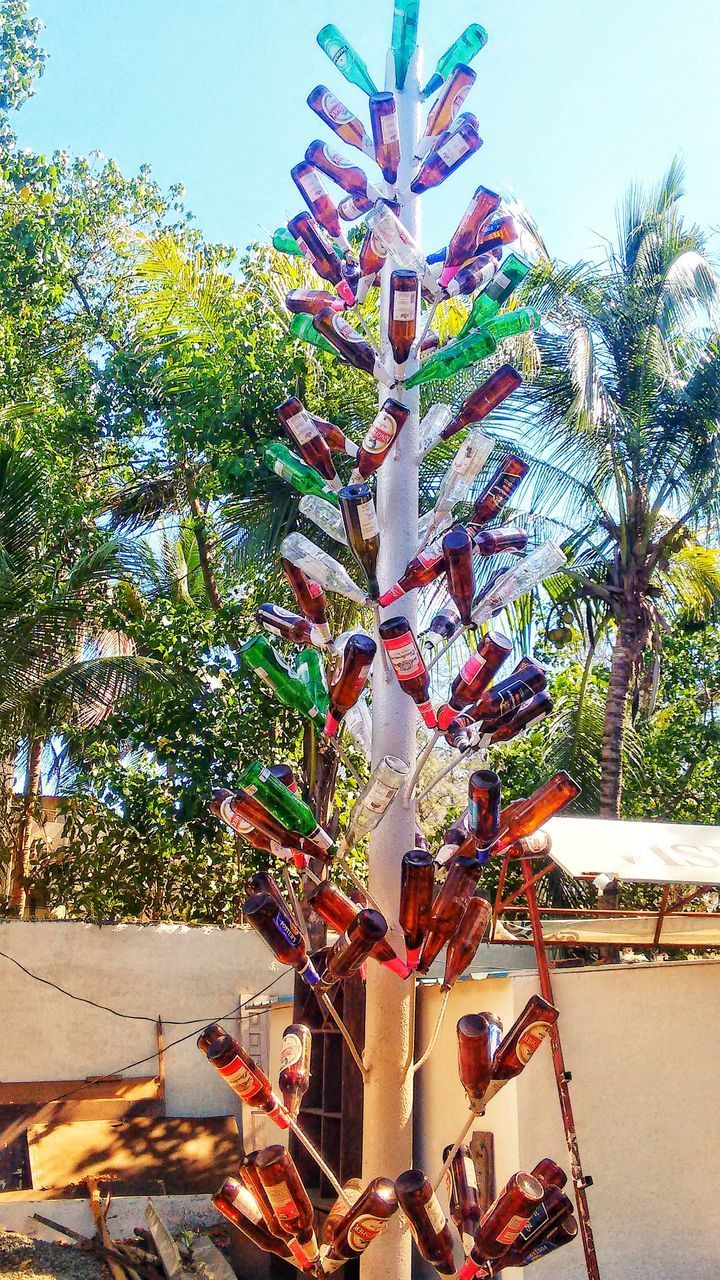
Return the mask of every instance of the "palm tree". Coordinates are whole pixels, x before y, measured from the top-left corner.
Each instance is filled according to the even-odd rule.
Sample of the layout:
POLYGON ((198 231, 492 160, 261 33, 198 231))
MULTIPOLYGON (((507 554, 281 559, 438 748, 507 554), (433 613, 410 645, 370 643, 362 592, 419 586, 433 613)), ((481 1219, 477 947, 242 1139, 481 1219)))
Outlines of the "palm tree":
POLYGON ((42 788, 43 756, 52 739, 72 729, 89 729, 107 716, 120 698, 157 669, 157 664, 135 656, 125 635, 104 629, 99 620, 100 608, 121 572, 116 541, 102 538, 92 550, 74 555, 59 547, 48 545, 46 491, 36 455, 24 449, 20 433, 11 440, 0 441, 0 666, 3 671, 3 688, 0 700, 0 746, 10 803, 15 760, 24 757, 26 778, 18 821, 6 823, 7 861, 7 895, 10 905, 23 914, 30 867, 31 822, 42 788))
POLYGON ((720 600, 720 553, 704 543, 703 530, 716 524, 720 508, 720 339, 715 309, 720 293, 700 229, 686 224, 681 216, 682 168, 677 161, 652 193, 633 186, 619 212, 616 244, 608 243, 602 263, 562 267, 543 262, 536 271, 530 298, 545 312, 545 330, 536 337, 541 364, 533 382, 524 389, 520 415, 507 430, 545 462, 565 472, 572 486, 561 500, 553 493, 554 513, 577 530, 567 541, 572 570, 555 584, 556 604, 580 610, 592 654, 600 634, 611 652, 609 678, 602 716, 600 814, 612 818, 620 816, 623 751, 630 707, 636 708, 647 653, 659 650, 659 638, 677 613, 705 620, 720 600))

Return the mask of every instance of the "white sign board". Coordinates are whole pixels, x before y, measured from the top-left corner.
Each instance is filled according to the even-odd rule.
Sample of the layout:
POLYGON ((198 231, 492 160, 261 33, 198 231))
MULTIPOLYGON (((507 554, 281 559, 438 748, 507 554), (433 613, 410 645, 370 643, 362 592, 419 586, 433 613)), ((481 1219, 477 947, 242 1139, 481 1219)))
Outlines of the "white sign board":
POLYGON ((671 883, 720 886, 720 827, 698 825, 604 820, 606 819, 558 817, 548 821, 546 828, 552 839, 551 857, 572 877, 606 875, 630 882, 671 883))

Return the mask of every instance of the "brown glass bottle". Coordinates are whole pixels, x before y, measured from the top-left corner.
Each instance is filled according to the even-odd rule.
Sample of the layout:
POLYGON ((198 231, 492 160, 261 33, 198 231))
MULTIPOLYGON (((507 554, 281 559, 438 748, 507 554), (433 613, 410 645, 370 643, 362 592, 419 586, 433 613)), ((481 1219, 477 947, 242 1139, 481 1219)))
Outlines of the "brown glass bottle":
POLYGON ((327 291, 307 288, 301 288, 289 291, 285 296, 284 302, 287 310, 292 314, 314 315, 326 306, 340 311, 344 310, 347 304, 337 296, 327 291))
POLYGON ((399 922, 404 934, 407 963, 412 968, 416 966, 427 930, 431 913, 435 870, 435 865, 430 852, 419 847, 404 854, 402 859, 399 913, 399 922))
POLYGON ((304 461, 311 466, 337 491, 341 486, 328 444, 323 437, 311 415, 307 412, 299 399, 291 397, 277 407, 276 411, 289 437, 296 445, 304 461))
POLYGON ((524 702, 509 718, 502 720, 498 726, 492 733, 490 740, 492 744, 509 741, 523 731, 526 727, 549 714, 553 706, 552 700, 546 692, 542 692, 524 702))
POLYGON ((368 582, 368 593, 372 599, 378 599, 379 587, 376 574, 377 561, 380 545, 379 527, 374 502, 370 488, 366 483, 347 485, 339 490, 338 497, 342 518, 350 549, 355 559, 364 571, 368 582))
POLYGON ((464 113, 452 129, 440 135, 418 170, 410 185, 410 190, 415 194, 420 194, 440 184, 467 160, 483 144, 477 130, 477 121, 468 113, 464 113))
POLYGON ((292 1117, 297 1118, 302 1100, 309 1086, 311 1073, 310 1068, 312 1037, 310 1029, 302 1023, 293 1023, 284 1029, 280 1053, 280 1068, 278 1080, 284 1104, 292 1117))
POLYGON ((309 620, 315 623, 322 637, 329 643, 331 635, 327 617, 327 601, 321 586, 307 577, 300 568, 296 566, 288 559, 281 557, 281 566, 302 614, 309 620))
POLYGON ((327 307, 314 316, 312 322, 313 326, 338 352, 348 364, 374 377, 388 387, 394 386, 396 381, 395 373, 381 363, 370 343, 339 314, 327 307))
POLYGON ((266 848, 278 856, 288 856, 285 851, 301 853, 307 846, 307 842, 299 833, 291 831, 285 827, 266 810, 255 798, 243 790, 239 790, 223 800, 221 806, 223 820, 235 828, 238 819, 252 829, 246 838, 257 848, 266 848), (262 842, 257 838, 262 835, 262 842))
POLYGON ((538 663, 524 656, 509 676, 481 694, 473 709, 473 719, 487 727, 487 732, 492 732, 501 720, 515 712, 520 705, 536 693, 544 691, 547 681, 544 669, 538 663))
MULTIPOLYGON (((307 895, 306 900, 321 919, 339 934, 344 933, 351 921, 357 916, 361 907, 350 899, 336 884, 329 880, 322 880, 307 895)), ((372 950, 371 957, 379 962, 384 964, 403 977, 408 976, 408 970, 384 937, 372 950)))
POLYGON ((397 1210, 398 1201, 393 1182, 385 1177, 378 1177, 371 1181, 353 1205, 336 1225, 329 1243, 328 1259, 332 1262, 343 1262, 360 1256, 376 1236, 381 1233, 397 1210))
POLYGON ((432 1264, 441 1275, 454 1276, 456 1271, 452 1237, 447 1221, 429 1181, 424 1172, 418 1169, 410 1169, 400 1175, 395 1182, 395 1189, 399 1203, 406 1217, 418 1249, 423 1258, 432 1264))
POLYGON ((441 432, 441 439, 449 439, 457 432, 475 423, 481 421, 521 384, 523 378, 511 365, 504 365, 497 370, 478 388, 471 393, 462 404, 458 412, 441 432))
MULTIPOLYGON (((475 1264, 501 1257, 514 1242, 543 1197, 543 1188, 539 1181, 523 1170, 512 1177, 482 1217, 468 1261, 475 1264)), ((464 1266, 459 1273, 462 1278, 464 1266)))
POLYGON ((568 1176, 556 1162, 549 1157, 545 1157, 531 1170, 531 1174, 538 1179, 547 1191, 551 1186, 562 1190, 567 1184, 568 1176))
POLYGON ((291 1259, 292 1255, 286 1244, 269 1230, 255 1198, 250 1189, 234 1178, 227 1178, 220 1189, 212 1198, 212 1203, 222 1215, 248 1238, 254 1245, 267 1252, 271 1252, 284 1259, 291 1259))
POLYGON ((462 709, 476 702, 491 682, 512 651, 512 642, 499 632, 488 632, 482 638, 476 650, 466 661, 453 681, 448 702, 439 710, 437 716, 438 726, 442 731, 446 730, 462 709))
POLYGON ((432 907, 428 928, 417 967, 418 974, 427 973, 433 961, 458 928, 466 907, 471 897, 482 868, 475 858, 457 857, 454 861, 432 907))
POLYGON ((343 1190, 348 1200, 338 1196, 328 1212, 321 1229, 321 1238, 324 1244, 330 1244, 336 1228, 338 1224, 348 1211, 348 1206, 356 1203, 364 1189, 360 1178, 350 1178, 343 1185, 343 1190))
POLYGON ((476 252, 482 252, 514 243, 518 238, 516 224, 509 214, 502 217, 488 222, 483 226, 481 235, 476 246, 476 252))
POLYGON ((287 1122, 269 1081, 262 1070, 238 1042, 216 1024, 209 1024, 198 1038, 197 1044, 212 1065, 239 1098, 253 1107, 262 1110, 281 1128, 287 1128, 287 1122))
POLYGON ((552 816, 559 812, 580 794, 581 788, 565 771, 559 771, 539 788, 529 797, 513 804, 511 813, 507 810, 501 813, 500 826, 500 834, 492 849, 493 853, 500 852, 506 847, 521 838, 532 834, 552 816))
POLYGON ((352 197, 369 197, 368 180, 364 170, 348 161, 339 153, 320 140, 315 140, 306 148, 305 160, 324 173, 352 197))
POLYGON ((413 631, 407 619, 403 617, 395 617, 381 622, 378 629, 384 647, 401 687, 416 704, 424 722, 431 729, 436 727, 436 717, 429 697, 430 685, 430 677, 413 631))
POLYGON ((500 529, 484 530, 475 533, 473 540, 475 549, 479 555, 486 557, 511 551, 521 553, 527 548, 528 535, 524 530, 509 527, 500 529))
POLYGON ((282 1229, 290 1234, 289 1247, 302 1270, 309 1270, 317 1260, 318 1248, 313 1225, 313 1208, 293 1160, 288 1151, 280 1145, 273 1145, 258 1153, 255 1162, 258 1175, 282 1229))
POLYGON ((386 252, 378 240, 372 228, 368 228, 361 246, 359 257, 362 277, 373 276, 380 272, 385 262, 386 252))
POLYGON ((376 161, 387 183, 392 186, 396 183, 400 153, 399 126, 394 96, 392 92, 380 92, 369 96, 369 109, 376 161))
POLYGON ((267 1229, 280 1240, 287 1243, 288 1235, 282 1228, 259 1177, 255 1163, 260 1151, 256 1150, 245 1155, 241 1162, 238 1172, 239 1178, 251 1194, 262 1214, 267 1229))
POLYGON ((278 762, 268 766, 268 771, 275 777, 282 782, 285 787, 293 793, 298 794, 298 785, 293 770, 289 764, 282 762, 278 762))
POLYGON ((386 399, 365 435, 359 450, 353 480, 358 478, 365 479, 377 471, 384 461, 397 438, 409 415, 409 410, 393 398, 386 399))
POLYGON ((474 592, 473 543, 469 533, 462 525, 458 525, 445 534, 442 540, 442 545, 445 562, 448 591, 457 607, 464 625, 470 625, 472 618, 472 608, 474 592))
MULTIPOLYGON (((457 820, 444 833, 442 845, 436 856, 436 863, 440 872, 447 873, 448 866, 457 854, 461 846, 468 840, 467 821, 467 807, 457 820)), ((468 848, 471 857, 474 850, 474 845, 469 843, 468 848)))
POLYGON ((320 629, 314 626, 309 620, 270 602, 266 602, 257 609, 255 615, 256 620, 271 634, 300 645, 324 648, 327 643, 320 629))
POLYGON ((307 103, 320 119, 344 141, 369 156, 373 154, 373 144, 361 121, 324 85, 318 85, 312 90, 307 99, 307 103))
POLYGON ((244 885, 248 895, 265 893, 274 899, 278 906, 285 914, 289 914, 288 906, 276 881, 270 873, 261 871, 250 876, 245 880, 244 885))
POLYGON ((314 414, 309 414, 332 452, 340 452, 352 458, 356 458, 358 451, 358 446, 336 425, 314 414))
POLYGON ((486 851, 496 838, 499 830, 500 810, 500 781, 497 773, 490 770, 476 770, 470 776, 468 784, 468 832, 474 839, 478 856, 483 861, 487 861, 487 855, 481 858, 481 852, 486 851))
POLYGON ((414 557, 408 564, 401 578, 390 588, 379 596, 379 602, 384 608, 412 590, 427 585, 441 575, 445 570, 445 559, 443 551, 432 546, 414 557))
MULTIPOLYGON (((462 1144, 455 1153, 446 1175, 446 1186, 451 1217, 462 1239, 464 1249, 467 1254, 474 1244, 474 1236, 482 1216, 479 1195, 476 1169, 469 1147, 462 1144)), ((451 1150, 450 1145, 443 1150, 442 1160, 444 1165, 451 1150)))
POLYGON ((519 1238, 502 1260, 502 1265, 525 1267, 536 1261, 566 1244, 571 1243, 578 1235, 579 1227, 576 1218, 570 1212, 546 1232, 539 1232, 526 1242, 519 1238), (505 1264, 505 1257, 511 1260, 505 1264))
POLYGON ((467 64, 457 64, 442 88, 428 114, 424 133, 418 144, 416 154, 419 158, 430 149, 434 139, 450 129, 469 91, 476 79, 476 74, 467 64))
POLYGON ((319 225, 335 240, 345 243, 340 224, 337 208, 329 193, 325 187, 316 167, 305 160, 291 168, 290 175, 296 187, 319 225))
POLYGON ((254 894, 244 902, 243 911, 246 920, 263 938, 275 956, 282 963, 291 966, 308 985, 315 986, 319 980, 319 976, 308 957, 304 939, 289 916, 280 911, 275 901, 267 894, 254 894))
POLYGON ((453 986, 472 961, 481 942, 488 932, 492 917, 492 906, 488 900, 480 896, 473 896, 468 903, 456 933, 448 944, 442 990, 447 991, 453 986))
POLYGON ((440 337, 438 331, 432 328, 427 330, 419 346, 417 354, 422 359, 440 348, 440 337))
POLYGON ((458 1068, 459 1078, 473 1110, 479 1111, 483 1108, 487 1089, 490 1083, 494 1058, 502 1036, 502 1023, 491 1013, 466 1014, 457 1021, 458 1057, 458 1068))
POLYGON ((395 362, 402 366, 408 359, 415 338, 420 287, 417 275, 413 271, 397 269, 391 273, 390 282, 388 321, 388 338, 395 362))
POLYGON ((467 525, 468 530, 473 534, 490 520, 496 517, 519 486, 529 470, 528 464, 515 455, 508 455, 504 460, 484 490, 475 501, 472 516, 467 525))
POLYGON ((335 285, 339 293, 350 306, 354 303, 354 293, 343 279, 339 259, 322 229, 309 213, 302 212, 289 220, 287 224, 289 230, 298 242, 304 254, 308 259, 319 277, 335 285))
POLYGON ((481 292, 485 290, 496 275, 498 267, 497 261, 490 253, 483 253, 473 258, 458 270, 446 288, 446 292, 451 296, 468 296, 477 290, 481 292))
POLYGON ((474 193, 469 204, 447 246, 444 268, 439 280, 440 285, 444 288, 452 277, 453 271, 474 256, 482 226, 500 204, 500 195, 480 185, 474 193))
POLYGON ((541 1202, 533 1211, 528 1221, 522 1228, 513 1243, 503 1255, 501 1260, 503 1266, 524 1265, 522 1261, 513 1262, 514 1258, 522 1259, 535 1250, 563 1221, 572 1216, 573 1206, 569 1198, 556 1185, 544 1190, 541 1202))
POLYGON ((376 652, 376 645, 371 637, 361 631, 348 637, 342 652, 341 660, 331 677, 329 683, 329 705, 324 730, 325 736, 334 737, 340 722, 346 713, 357 702, 366 683, 376 652))
POLYGON ((486 1101, 495 1096, 505 1084, 519 1075, 540 1046, 558 1018, 558 1010, 536 994, 530 1000, 521 1014, 503 1038, 495 1055, 492 1068, 492 1079, 486 1094, 486 1101))
POLYGON ((321 987, 326 988, 341 980, 348 978, 358 971, 378 943, 384 939, 387 932, 387 921, 377 910, 365 908, 359 911, 330 949, 326 955, 321 980, 321 987))

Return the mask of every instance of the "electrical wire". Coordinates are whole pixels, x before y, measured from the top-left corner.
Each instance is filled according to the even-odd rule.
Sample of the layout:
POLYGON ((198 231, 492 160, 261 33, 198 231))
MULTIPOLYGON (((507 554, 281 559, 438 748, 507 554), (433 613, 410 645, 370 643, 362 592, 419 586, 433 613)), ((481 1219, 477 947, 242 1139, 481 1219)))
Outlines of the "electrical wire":
MULTIPOLYGON (((50 987, 66 997, 106 1012, 123 1019, 148 1022, 156 1025, 159 1017, 165 1026, 197 1025, 201 1022, 207 1023, 213 1019, 201 1019, 197 1018, 181 1020, 167 1019, 159 1015, 153 1015, 133 1014, 122 1012, 86 997, 78 995, 62 987, 58 984, 33 972, 12 956, 0 950, 0 956, 13 964, 29 977, 42 984, 50 987)), ((238 1006, 232 1013, 237 1012, 242 1006, 238 1006)), ((232 1015, 226 1013, 225 1018, 232 1015)), ((258 991, 257 996, 263 993, 258 991)))

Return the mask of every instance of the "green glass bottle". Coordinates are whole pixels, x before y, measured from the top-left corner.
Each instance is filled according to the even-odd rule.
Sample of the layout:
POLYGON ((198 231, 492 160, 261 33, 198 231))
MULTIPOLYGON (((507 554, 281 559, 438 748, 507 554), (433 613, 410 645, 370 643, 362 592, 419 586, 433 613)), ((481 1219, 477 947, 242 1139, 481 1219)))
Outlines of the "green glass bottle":
POLYGON ((447 378, 492 354, 496 347, 496 339, 484 329, 483 331, 474 332, 448 346, 441 349, 431 357, 405 382, 407 388, 427 382, 440 381, 447 378))
POLYGON ((253 761, 242 772, 238 780, 239 787, 255 798, 270 814, 288 828, 310 839, 331 854, 338 849, 332 839, 318 824, 314 813, 298 793, 290 791, 268 768, 258 761, 253 761))
POLYGON ((398 90, 403 90, 410 60, 416 47, 419 15, 419 0, 395 0, 391 43, 394 56, 396 86, 398 90))
POLYGON ((317 471, 297 456, 281 442, 273 442, 265 447, 264 459, 268 467, 300 493, 316 495, 325 499, 337 507, 339 505, 336 493, 317 471))
POLYGON ((467 319, 459 332, 458 337, 462 338, 469 332, 484 325, 497 314, 519 284, 529 273, 530 265, 514 253, 510 253, 484 290, 475 300, 467 319))
POLYGON ((272 646, 264 635, 257 635, 249 639, 241 648, 240 653, 243 661, 272 691, 278 699, 284 705, 307 718, 324 722, 324 715, 314 703, 309 690, 298 673, 292 670, 272 646))
POLYGON ((324 663, 319 652, 312 648, 306 648, 299 651, 292 662, 292 667, 307 688, 314 709, 318 710, 321 714, 311 717, 319 722, 326 717, 329 704, 329 700, 324 663))
POLYGON ((291 256, 303 256, 303 251, 295 238, 286 227, 281 226, 273 233, 272 240, 273 247, 279 251, 291 256))
POLYGON ((337 357, 337 351, 313 326, 313 316, 306 313, 297 313, 292 315, 289 325, 289 330, 293 337, 297 338, 337 357))
POLYGON ((435 71, 422 92, 421 98, 425 99, 437 90, 459 64, 468 65, 486 44, 488 39, 486 30, 476 22, 468 26, 451 46, 438 60, 435 71))
POLYGON ((378 89, 370 75, 367 66, 335 24, 328 24, 322 28, 317 37, 318 44, 348 82, 354 84, 369 95, 377 93, 378 89))
POLYGON ((540 323, 540 316, 537 310, 532 307, 515 309, 496 316, 488 320, 485 325, 484 332, 489 334, 497 342, 505 338, 537 328, 540 323))

